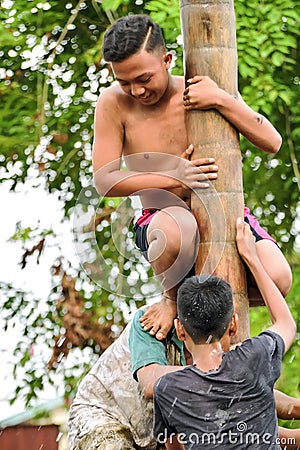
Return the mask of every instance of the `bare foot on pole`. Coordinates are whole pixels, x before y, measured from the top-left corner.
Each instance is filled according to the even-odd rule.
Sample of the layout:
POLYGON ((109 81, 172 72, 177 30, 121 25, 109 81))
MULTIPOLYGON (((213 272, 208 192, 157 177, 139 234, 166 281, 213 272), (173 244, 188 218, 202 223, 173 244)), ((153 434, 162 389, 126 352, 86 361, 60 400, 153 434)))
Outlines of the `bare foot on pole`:
POLYGON ((171 298, 165 294, 159 302, 152 305, 147 311, 140 319, 140 321, 145 331, 149 331, 151 335, 155 336, 159 340, 165 339, 168 333, 173 326, 177 313, 177 305, 175 300, 171 298))

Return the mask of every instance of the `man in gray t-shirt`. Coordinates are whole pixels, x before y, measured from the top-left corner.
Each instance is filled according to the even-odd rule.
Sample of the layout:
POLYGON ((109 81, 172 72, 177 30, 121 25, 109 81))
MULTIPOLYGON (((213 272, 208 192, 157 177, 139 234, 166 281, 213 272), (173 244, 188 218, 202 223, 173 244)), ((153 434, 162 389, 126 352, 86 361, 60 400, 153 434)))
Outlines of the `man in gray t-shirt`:
POLYGON ((255 338, 247 340, 234 350, 224 354, 221 364, 217 369, 204 372, 199 369, 195 365, 191 365, 182 370, 164 377, 159 380, 156 387, 155 420, 154 434, 159 442, 164 442, 166 438, 181 432, 181 441, 186 444, 185 449, 200 449, 204 448, 225 450, 232 449, 240 450, 245 448, 261 450, 268 449, 277 450, 281 448, 279 444, 277 421, 273 391, 274 382, 279 377, 284 346, 283 341, 279 335, 268 331, 255 338))
POLYGON ((165 442, 169 445, 176 443, 176 449, 197 450, 207 449, 236 450, 246 449, 257 450, 279 450, 280 446, 273 388, 276 381, 280 374, 282 357, 294 340, 296 329, 295 322, 281 293, 268 275, 258 257, 254 239, 249 226, 241 219, 237 219, 237 244, 239 252, 252 273, 270 314, 272 326, 258 336, 247 340, 231 351, 230 346, 231 337, 235 335, 237 330, 238 318, 234 310, 232 291, 230 285, 219 277, 208 275, 199 275, 187 278, 178 290, 177 301, 178 318, 175 323, 178 338, 184 342, 193 359, 193 364, 180 371, 164 375, 154 385, 154 435, 159 443, 165 442))

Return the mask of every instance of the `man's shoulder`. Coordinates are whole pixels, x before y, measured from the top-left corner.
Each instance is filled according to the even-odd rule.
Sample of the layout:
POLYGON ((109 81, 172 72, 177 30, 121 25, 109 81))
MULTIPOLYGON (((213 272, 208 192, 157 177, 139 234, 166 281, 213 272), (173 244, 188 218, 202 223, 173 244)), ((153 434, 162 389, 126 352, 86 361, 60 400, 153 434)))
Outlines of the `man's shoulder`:
POLYGON ((185 85, 185 77, 180 75, 181 76, 177 75, 179 76, 174 76, 179 80, 181 80, 179 81, 185 85))
POLYGON ((98 99, 98 104, 103 105, 109 105, 110 107, 113 105, 117 106, 121 104, 122 106, 123 107, 132 103, 132 99, 126 94, 124 92, 120 87, 119 84, 112 84, 112 85, 104 89, 101 93, 98 99))
POLYGON ((285 346, 284 341, 280 334, 270 329, 267 329, 260 333, 260 335, 256 337, 265 343, 265 344, 272 354, 276 349, 283 354, 284 352, 284 348, 285 346))
POLYGON ((191 366, 187 366, 178 371, 174 371, 167 373, 163 375, 155 382, 154 389, 155 393, 160 392, 166 393, 168 397, 171 389, 173 394, 178 391, 176 390, 182 391, 184 386, 185 386, 191 382, 192 379, 193 381, 195 376, 192 364, 191 366))
POLYGON ((250 361, 252 355, 253 358, 257 358, 257 355, 261 355, 261 359, 265 360, 264 358, 268 356, 273 357, 276 353, 276 356, 282 357, 284 352, 284 342, 280 335, 272 331, 267 329, 262 332, 257 336, 252 337, 244 341, 240 346, 236 347, 237 354, 243 353, 247 353, 248 357, 248 361, 250 361))
POLYGON ((281 344, 283 343, 283 340, 281 336, 277 333, 269 329, 263 330, 260 334, 249 339, 248 341, 257 342, 261 342, 264 346, 267 342, 267 344, 273 346, 272 342, 278 343, 281 344))
POLYGON ((181 101, 182 99, 182 95, 185 88, 185 78, 182 76, 172 75, 171 77, 172 83, 175 88, 175 94, 180 96, 181 101))
POLYGON ((178 83, 179 88, 180 86, 184 86, 185 84, 185 80, 184 76, 178 75, 171 75, 171 78, 175 81, 173 82, 178 83))

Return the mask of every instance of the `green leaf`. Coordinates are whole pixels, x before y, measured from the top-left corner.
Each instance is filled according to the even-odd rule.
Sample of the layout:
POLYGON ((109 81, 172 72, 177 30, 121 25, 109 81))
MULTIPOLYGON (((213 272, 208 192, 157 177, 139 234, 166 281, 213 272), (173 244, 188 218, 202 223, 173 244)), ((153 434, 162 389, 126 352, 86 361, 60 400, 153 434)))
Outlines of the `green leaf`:
POLYGON ((283 54, 278 51, 277 51, 273 53, 271 58, 272 62, 275 66, 280 67, 283 65, 284 59, 285 59, 283 54))
POLYGON ((291 103, 291 99, 289 93, 286 91, 280 91, 279 93, 279 97, 287 104, 285 105, 290 105, 291 103))

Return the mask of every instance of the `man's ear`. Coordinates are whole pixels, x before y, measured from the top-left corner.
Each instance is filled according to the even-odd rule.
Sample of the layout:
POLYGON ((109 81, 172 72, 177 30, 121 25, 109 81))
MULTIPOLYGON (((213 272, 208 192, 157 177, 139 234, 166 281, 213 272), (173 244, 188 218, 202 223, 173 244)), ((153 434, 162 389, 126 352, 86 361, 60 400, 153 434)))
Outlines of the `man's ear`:
POLYGON ((169 69, 170 68, 173 57, 172 53, 170 52, 165 52, 163 56, 163 60, 166 66, 166 69, 169 69))
POLYGON ((177 335, 179 339, 179 340, 184 341, 186 340, 186 336, 184 328, 179 319, 175 319, 174 322, 175 327, 177 335))
POLYGON ((238 326, 238 320, 239 322, 238 314, 236 313, 234 313, 231 319, 229 327, 229 336, 235 336, 237 332, 238 326))

